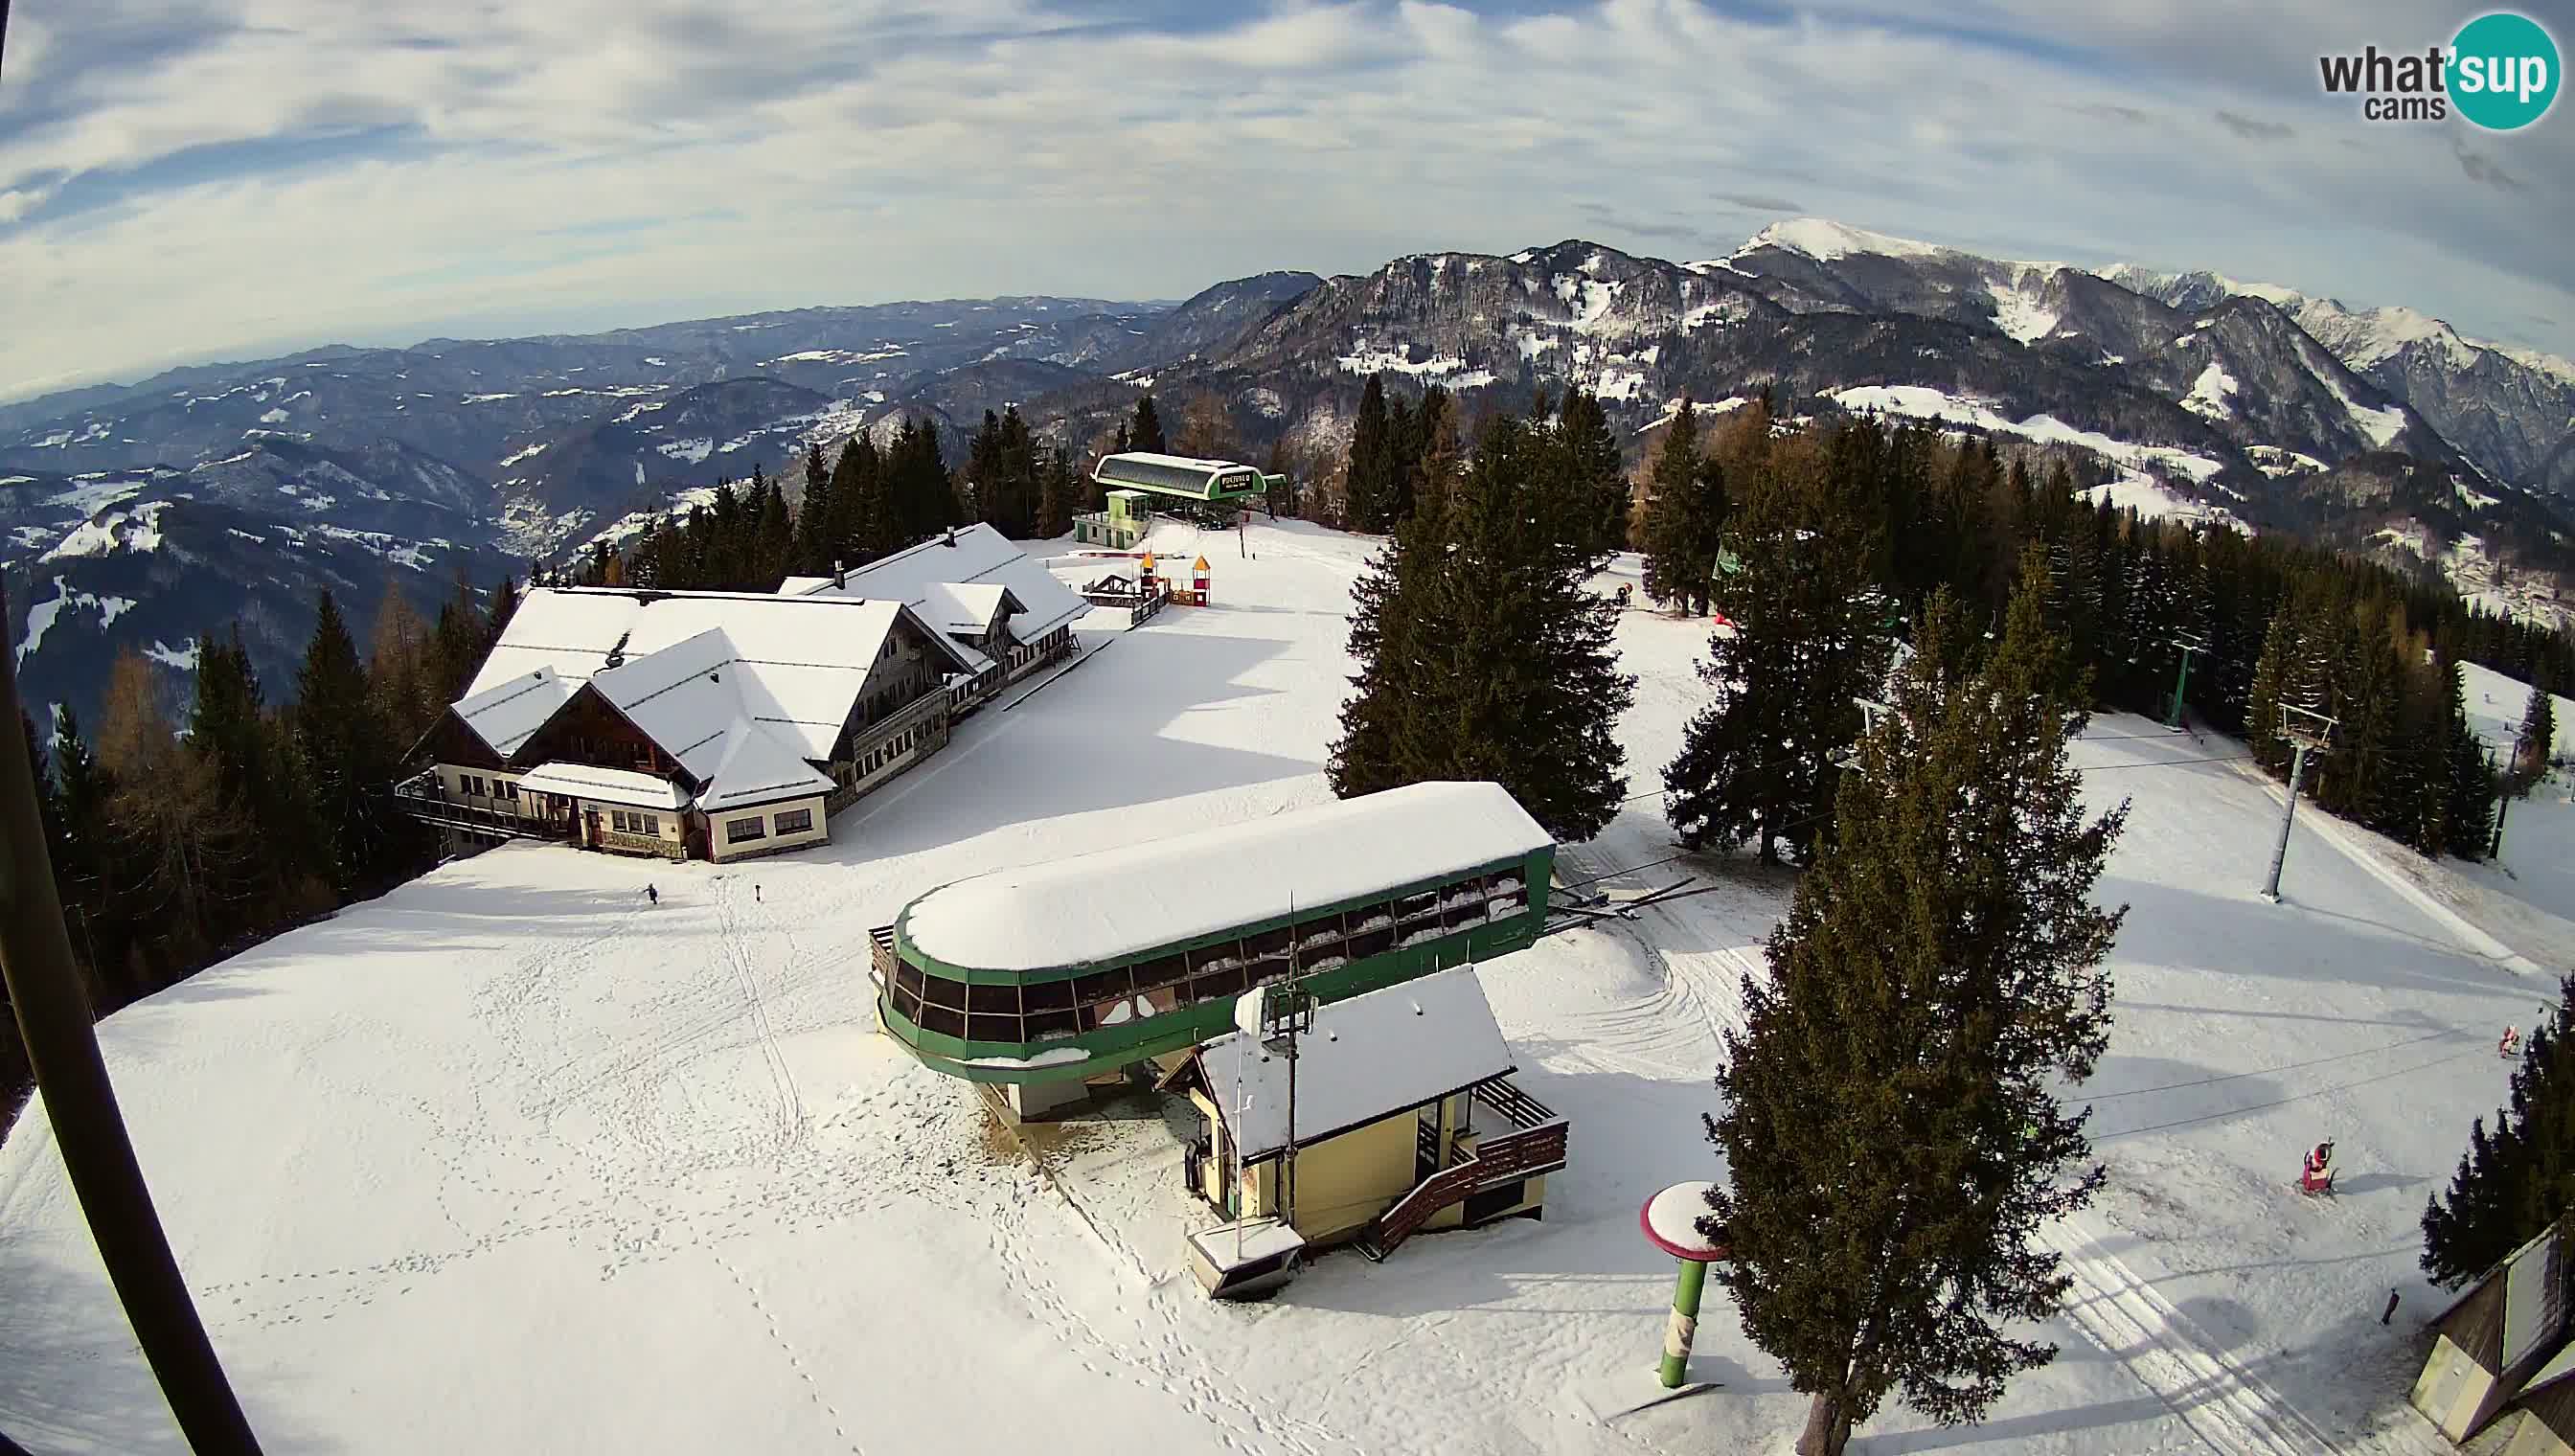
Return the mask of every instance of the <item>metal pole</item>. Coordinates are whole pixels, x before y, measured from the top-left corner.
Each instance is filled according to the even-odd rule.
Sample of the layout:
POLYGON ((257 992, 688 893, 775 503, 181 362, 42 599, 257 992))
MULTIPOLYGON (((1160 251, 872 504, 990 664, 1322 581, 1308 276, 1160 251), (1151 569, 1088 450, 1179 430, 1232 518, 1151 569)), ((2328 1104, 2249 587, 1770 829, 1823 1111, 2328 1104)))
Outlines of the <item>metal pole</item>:
POLYGON ((1666 1332, 1663 1355, 1658 1371, 1660 1383, 1664 1388, 1677 1388, 1683 1384, 1705 1277, 1706 1263, 1697 1260, 1682 1259, 1666 1332))
POLYGON ((2278 839, 2270 864, 2267 882, 2262 894, 2264 898, 2275 903, 2279 900, 2278 887, 2290 836, 2295 807, 2301 789, 2304 766, 2310 749, 2302 742, 2295 745, 2292 775, 2289 781, 2287 800, 2278 839))
POLYGON ((1282 1167, 1281 1220, 1288 1228, 1294 1229, 1294 1208, 1296 1141, 1295 1107, 1297 1076, 1296 1036, 1292 1029, 1287 1038, 1288 1086, 1286 1113, 1287 1121, 1287 1138, 1282 1167))
MULTIPOLYGON (((94 1034, 91 1008, 76 969, 39 814, 24 734, 0 731, 0 970, 68 1178, 125 1313, 181 1431, 197 1456, 256 1456, 260 1449, 209 1342, 168 1242, 134 1153, 94 1034)), ((0 721, 21 716, 13 662, 0 661, 0 721)))
POLYGON ((2489 749, 2489 776, 2497 785, 2495 821, 2487 858, 2499 858, 2503 836, 2503 826, 2508 803, 2511 797, 2509 776, 2499 776, 2494 769, 2494 754, 2489 749))
POLYGON ((2165 726, 2172 728, 2180 728, 2188 674, 2193 648, 2181 648, 2180 664, 2177 682, 2165 726))

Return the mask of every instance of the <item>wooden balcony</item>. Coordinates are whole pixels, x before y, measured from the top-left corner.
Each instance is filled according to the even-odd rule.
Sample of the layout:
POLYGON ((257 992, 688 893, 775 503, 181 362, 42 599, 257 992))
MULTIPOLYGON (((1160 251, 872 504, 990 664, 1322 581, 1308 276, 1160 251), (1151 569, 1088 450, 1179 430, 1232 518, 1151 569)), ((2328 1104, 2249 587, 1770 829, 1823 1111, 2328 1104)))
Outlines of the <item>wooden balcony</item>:
POLYGON ((1480 1192, 1559 1170, 1566 1165, 1569 1127, 1565 1120, 1500 1077, 1472 1088, 1473 1101, 1511 1127, 1508 1132, 1463 1134, 1457 1141, 1457 1161, 1432 1172, 1377 1218, 1358 1242, 1361 1252, 1380 1261, 1435 1214, 1480 1192))
POLYGON ((426 823, 486 837, 566 840, 573 837, 573 823, 568 819, 549 819, 459 801, 448 796, 434 773, 425 773, 389 786, 395 807, 426 823))

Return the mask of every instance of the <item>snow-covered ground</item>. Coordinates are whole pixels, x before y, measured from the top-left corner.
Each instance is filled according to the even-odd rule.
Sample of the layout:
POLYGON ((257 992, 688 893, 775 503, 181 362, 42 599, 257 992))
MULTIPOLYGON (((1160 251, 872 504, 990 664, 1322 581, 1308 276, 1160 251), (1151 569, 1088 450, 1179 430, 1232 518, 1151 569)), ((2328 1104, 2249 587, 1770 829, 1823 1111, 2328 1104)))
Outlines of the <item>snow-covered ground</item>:
MULTIPOLYGON (((1021 707, 978 715, 934 760, 837 821, 829 848, 719 869, 514 846, 465 861, 229 961, 109 1019, 100 1034, 146 1169, 214 1338, 271 1453, 580 1450, 912 1453, 1035 1441, 1051 1451, 1784 1452, 1804 1406, 1711 1290, 1695 1362, 1715 1392, 1607 1420, 1594 1413, 1650 1381, 1673 1270, 1637 1233, 1636 1208, 1665 1182, 1722 1175, 1698 1131, 1720 1047, 1790 880, 1736 860, 1673 862, 1651 788, 1697 703, 1705 626, 1631 610, 1619 638, 1639 693, 1624 732, 1636 800, 1564 869, 1625 891, 1693 875, 1708 889, 1608 930, 1566 932, 1481 972, 1528 1091, 1571 1118, 1571 1167, 1550 1181, 1544 1220, 1414 1239, 1381 1266, 1338 1252, 1263 1306, 1213 1305, 1185 1271, 1181 1234, 1215 1220, 1182 1194, 1172 1129, 1148 1097, 1106 1121, 1036 1132, 1042 1178, 960 1084, 926 1071, 870 1026, 866 933, 911 896, 966 873, 1313 803, 1346 673, 1345 598, 1367 542, 1261 522, 1244 543, 1166 528, 1157 548, 1210 556, 1217 606, 1086 639, 1088 657, 1021 707)), ((2081 1278, 2054 1367, 2022 1379, 1982 1427, 1942 1431, 1890 1409, 1854 1448, 1867 1453, 2427 1453, 2444 1449, 2403 1406, 2420 1321, 2439 1301, 2415 1275, 2416 1217, 2506 1080, 2491 1040, 2550 989, 2450 904, 2480 885, 2441 867, 2408 879, 2402 850, 2302 811, 2278 906, 2256 896, 2281 803, 2232 744, 2113 716, 2079 749, 2095 798, 2134 806, 2102 892, 2133 906, 2115 953, 2118 1026, 2090 1096, 2109 1190, 2061 1240, 2081 1278), (2312 1203, 2290 1190, 2300 1147, 2330 1135, 2342 1150, 2343 1195, 2312 1203)), ((78 1217, 40 1107, 0 1146, 0 1431, 46 1452, 181 1452, 78 1217)))

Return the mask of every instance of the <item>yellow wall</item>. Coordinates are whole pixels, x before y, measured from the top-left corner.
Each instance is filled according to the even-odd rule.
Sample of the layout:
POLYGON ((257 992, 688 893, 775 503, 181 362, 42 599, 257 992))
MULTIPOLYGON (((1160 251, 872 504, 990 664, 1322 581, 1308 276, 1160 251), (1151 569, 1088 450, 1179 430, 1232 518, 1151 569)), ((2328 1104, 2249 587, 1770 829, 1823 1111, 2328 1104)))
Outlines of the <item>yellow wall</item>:
POLYGON ((2535 1416, 2524 1410, 2510 1418, 2517 1426, 2508 1444, 2499 1456, 2568 1456, 2573 1449, 2535 1416))
POLYGON ((823 797, 816 797, 770 804, 751 809, 709 815, 711 856, 718 862, 821 842, 830 836, 823 797), (725 825, 738 818, 761 818, 765 832, 761 838, 729 843, 725 825), (782 835, 776 830, 777 815, 802 809, 811 813, 811 829, 782 835))
POLYGON ((1416 1115, 1409 1110, 1299 1150, 1295 1168, 1296 1228, 1310 1242, 1322 1242, 1360 1230, 1413 1186, 1416 1115))
POLYGON ((2492 1375, 2481 1368, 2445 1336, 2439 1337, 2411 1395, 2411 1402, 2426 1414, 2452 1441, 2464 1441, 2470 1433, 2468 1423, 2474 1420, 2494 1384, 2492 1375), (2433 1403, 2453 1364, 2465 1367, 2448 1399, 2437 1409, 2433 1403))

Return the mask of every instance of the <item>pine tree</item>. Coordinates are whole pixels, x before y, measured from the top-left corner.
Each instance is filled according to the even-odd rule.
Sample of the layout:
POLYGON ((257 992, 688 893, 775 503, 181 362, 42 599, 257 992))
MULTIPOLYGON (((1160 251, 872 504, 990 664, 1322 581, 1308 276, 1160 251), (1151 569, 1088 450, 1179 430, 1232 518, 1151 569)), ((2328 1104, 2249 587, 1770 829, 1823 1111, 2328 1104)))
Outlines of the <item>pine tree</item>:
POLYGON ((1614 607, 1587 590, 1594 500, 1569 494, 1548 458, 1553 446, 1512 417, 1488 419, 1471 462, 1437 511, 1420 511, 1397 528, 1354 591, 1351 651, 1361 666, 1328 769, 1336 791, 1345 796, 1424 779, 1488 779, 1500 782, 1559 840, 1588 840, 1614 817, 1625 797, 1624 757, 1613 728, 1632 697, 1633 679, 1617 672, 1614 607))
POLYGON ((1168 453, 1168 446, 1153 395, 1149 391, 1138 400, 1129 430, 1129 449, 1135 452, 1163 454, 1168 453))
POLYGON ((2555 723, 2552 697, 2544 687, 2533 686, 2515 741, 2513 765, 2513 788, 2516 796, 2525 797, 2545 774, 2554 755, 2555 723))
MULTIPOLYGON (((2056 1349, 2013 1330, 2056 1313, 2071 1282, 2037 1238, 2050 1222, 2087 1204, 2103 1181, 2098 1166, 2059 1180, 2090 1157, 2085 1112, 2067 1115, 2053 1083, 2087 1078, 2106 1045, 2110 984, 2101 967, 2125 911, 2099 909, 2090 899, 2126 810, 2087 819, 2066 746, 2082 725, 2082 700, 2057 696, 2069 650, 2032 607, 2015 618, 1982 674, 1944 673, 1941 655, 1918 655, 1896 681, 1893 713, 1861 743, 1858 766, 1837 793, 1834 848, 1800 880, 1788 918, 1771 934, 1767 974, 1744 979, 1745 1029, 1725 1033, 1724 1110, 1705 1125, 1731 1176, 1710 1198, 1709 1226, 1724 1225, 1733 1256, 1715 1274, 1740 1304, 1745 1329, 1811 1400, 1800 1456, 1834 1456, 1890 1393, 1944 1425, 1974 1422, 2000 1397, 2010 1376, 2048 1363, 2056 1349)), ((1942 593, 1925 610, 1927 634, 1959 640, 1958 605, 1942 593)))
POLYGON ((1709 660, 1698 669, 1717 697, 1688 723, 1679 754, 1663 769, 1667 814, 1681 842, 1690 848, 1751 838, 1763 862, 1777 862, 1780 840, 1810 846, 1828 815, 1835 753, 1857 737, 1862 722, 1856 699, 1875 695, 1893 650, 1884 630, 1885 600, 1867 571, 1875 547, 1866 518, 1823 471, 1808 441, 1768 441, 1766 425, 1749 445, 1738 437, 1726 466, 1728 489, 1737 492, 1730 533, 1741 568, 1714 581, 1715 606, 1732 625, 1712 635, 1709 660))
POLYGON ((970 441, 965 474, 974 498, 973 509, 978 518, 989 522, 994 520, 998 498, 1002 492, 1002 436, 1000 416, 988 408, 984 413, 982 424, 970 441))
POLYGON ((834 474, 825 464, 820 442, 809 442, 805 466, 805 495, 795 518, 794 573, 813 577, 832 573, 834 560, 841 558, 842 510, 834 495, 834 474))
POLYGON ((2421 1221, 2425 1239, 2420 1265, 2432 1281, 2454 1290, 2484 1273, 2575 1206, 2575 975, 2562 978, 2558 1004, 2524 1040, 2521 1061, 2510 1080, 2509 1105, 2498 1111, 2490 1134, 2483 1118, 2472 1123, 2470 1142, 2448 1191, 2431 1196, 2421 1221))
POLYGON ((496 643, 515 615, 520 602, 520 592, 515 578, 505 576, 494 591, 488 619, 486 653, 491 643, 496 643))
POLYGON ((112 826, 110 808, 119 790, 114 776, 89 748, 74 711, 59 704, 55 711, 57 730, 51 759, 61 804, 63 842, 55 866, 57 884, 94 1009, 102 1016, 128 999, 119 986, 129 935, 137 924, 125 886, 130 878, 112 826))
POLYGON ((1430 778, 1430 754, 1422 750, 1423 690, 1432 672, 1420 620, 1432 591, 1430 577, 1446 547, 1439 518, 1424 514, 1398 526, 1369 558, 1353 586, 1348 651, 1359 671, 1349 679, 1354 691, 1339 712, 1340 734, 1329 748, 1325 773, 1336 795, 1347 798, 1430 778))
POLYGON ((298 679, 294 720, 297 738, 311 774, 317 815, 324 831, 334 887, 346 896, 382 873, 390 856, 394 830, 379 799, 395 768, 394 756, 409 745, 395 745, 343 618, 331 593, 325 588, 318 598, 316 625, 298 679))
POLYGON ((1049 452, 1038 500, 1034 530, 1037 538, 1053 540, 1069 535, 1073 529, 1073 508, 1080 495, 1080 484, 1075 475, 1070 452, 1060 447, 1049 452))
POLYGON ((2487 856, 2492 840, 2494 803, 2499 786, 2465 709, 2463 672, 2457 661, 2444 656, 2435 671, 2445 686, 2444 743, 2446 774, 2442 782, 2450 839, 2447 852, 2474 861, 2487 856))
POLYGON ((1594 552, 1604 555, 1626 549, 1630 495, 1617 439, 1596 396, 1574 387, 1560 400, 1553 434, 1572 488, 1593 500, 1593 526, 1587 542, 1594 552))
POLYGON ((1665 436, 1652 466, 1643 526, 1643 590, 1648 598, 1692 615, 1703 615, 1708 602, 1708 582, 1714 570, 1717 533, 1701 514, 1711 500, 1722 501, 1722 465, 1701 455, 1694 407, 1686 397, 1665 436))
POLYGON ((1399 467, 1397 444, 1393 436, 1381 374, 1371 374, 1363 387, 1350 444, 1344 482, 1343 528, 1353 532, 1374 535, 1388 531, 1394 521, 1393 482, 1399 467))

